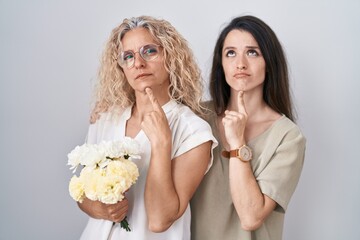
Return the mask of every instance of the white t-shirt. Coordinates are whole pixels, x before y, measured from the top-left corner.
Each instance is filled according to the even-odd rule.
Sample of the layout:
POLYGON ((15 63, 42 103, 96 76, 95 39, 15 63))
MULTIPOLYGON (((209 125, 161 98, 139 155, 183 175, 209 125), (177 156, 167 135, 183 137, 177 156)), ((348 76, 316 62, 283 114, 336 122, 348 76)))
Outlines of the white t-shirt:
MULTIPOLYGON (((150 142, 144 132, 141 129, 135 138, 140 143, 142 154, 139 160, 134 160, 138 167, 140 175, 137 181, 126 194, 129 204, 127 218, 132 232, 127 232, 117 224, 113 225, 110 221, 90 218, 86 227, 81 237, 81 240, 106 240, 110 239, 123 240, 190 240, 190 225, 191 217, 189 204, 182 217, 175 221, 169 229, 161 233, 154 233, 149 231, 145 208, 144 197, 146 178, 150 160, 151 152, 150 142)), ((209 124, 191 111, 188 107, 171 100, 162 107, 167 117, 172 133, 172 147, 171 160, 201 144, 208 141, 212 141, 212 150, 217 146, 217 142, 213 135, 209 124)), ((88 143, 97 143, 103 140, 121 140, 125 135, 126 122, 131 116, 131 111, 132 107, 128 107, 122 113, 116 112, 102 114, 101 118, 94 124, 90 126, 88 136, 88 143)), ((212 155, 211 159, 208 170, 212 164, 212 155)))

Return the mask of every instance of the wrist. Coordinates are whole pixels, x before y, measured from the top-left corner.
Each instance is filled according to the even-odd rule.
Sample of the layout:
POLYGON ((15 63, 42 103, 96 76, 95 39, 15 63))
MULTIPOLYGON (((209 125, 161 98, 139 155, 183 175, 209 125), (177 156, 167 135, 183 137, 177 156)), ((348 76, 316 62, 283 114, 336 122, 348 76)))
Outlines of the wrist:
POLYGON ((237 143, 239 144, 229 144, 229 150, 234 150, 239 148, 245 144, 237 143))
POLYGON ((151 149, 153 150, 160 151, 164 151, 166 152, 171 150, 172 146, 172 144, 170 140, 166 140, 162 141, 155 141, 151 142, 151 149))
POLYGON ((224 151, 222 152, 222 156, 226 158, 237 158, 244 162, 247 162, 251 160, 252 158, 252 151, 250 147, 244 144, 240 147, 232 149, 229 150, 231 151, 224 151))
POLYGON ((243 140, 239 140, 241 141, 235 141, 229 142, 230 151, 231 150, 237 149, 244 145, 246 145, 245 141, 243 140))
POLYGON ((164 142, 166 143, 158 144, 151 144, 151 158, 160 159, 164 159, 170 158, 171 154, 171 151, 172 147, 171 143, 170 143, 164 142))

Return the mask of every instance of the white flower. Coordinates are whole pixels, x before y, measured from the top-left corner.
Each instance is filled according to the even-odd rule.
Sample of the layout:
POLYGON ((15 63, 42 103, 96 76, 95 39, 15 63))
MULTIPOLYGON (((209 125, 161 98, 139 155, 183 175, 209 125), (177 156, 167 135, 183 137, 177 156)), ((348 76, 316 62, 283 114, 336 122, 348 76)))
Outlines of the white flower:
POLYGON ((69 168, 74 171, 72 172, 75 172, 77 168, 80 164, 82 153, 83 155, 84 147, 77 146, 67 155, 68 157, 68 165, 72 166, 69 168))
POLYGON ((113 204, 117 202, 122 200, 124 198, 123 193, 119 187, 119 184, 120 178, 112 176, 107 176, 100 179, 99 178, 98 191, 98 197, 99 201, 100 201, 107 204, 113 204))
POLYGON ((136 181, 139 175, 138 169, 135 163, 132 162, 131 159, 140 158, 139 144, 132 138, 125 137, 122 141, 104 141, 99 144, 85 144, 78 146, 68 154, 68 163, 75 172, 79 164, 84 166, 79 177, 74 176, 71 180, 69 186, 70 195, 77 201, 81 201, 85 196, 94 201, 99 200, 104 203, 115 203, 122 200, 124 197, 124 192, 130 188, 136 181))
POLYGON ((99 190, 99 182, 102 178, 105 170, 99 168, 93 169, 86 167, 81 171, 80 176, 81 179, 82 177, 84 184, 84 191, 87 198, 91 200, 95 201, 99 200, 98 194, 99 190))
POLYGON ((80 202, 82 202, 84 198, 84 183, 81 179, 76 176, 73 176, 70 181, 69 187, 69 191, 72 198, 77 201, 80 202))
MULTIPOLYGON (((139 176, 139 172, 136 164, 131 161, 132 159, 141 158, 140 153, 140 145, 133 139, 129 138, 125 138, 121 141, 102 142, 99 144, 85 144, 78 146, 68 154, 68 165, 75 171, 80 164, 84 166, 80 173, 79 177, 73 176, 69 184, 69 191, 72 198, 77 201, 81 202, 86 197, 91 200, 96 201, 100 201, 106 204, 112 204, 122 200, 126 191, 135 183, 139 176)), ((124 228, 128 231, 131 231, 125 218, 124 228)))
POLYGON ((123 141, 121 141, 122 153, 124 155, 128 155, 130 158, 135 159, 139 159, 141 158, 140 153, 140 147, 139 143, 135 140, 129 137, 125 137, 123 141))
POLYGON ((97 165, 104 161, 106 161, 106 151, 100 146, 94 144, 92 145, 87 145, 87 147, 82 156, 80 160, 80 164, 90 168, 95 169, 97 165))
POLYGON ((106 156, 110 158, 117 158, 123 155, 123 152, 122 145, 121 141, 112 141, 110 142, 101 142, 101 144, 99 145, 103 146, 106 152, 106 156))

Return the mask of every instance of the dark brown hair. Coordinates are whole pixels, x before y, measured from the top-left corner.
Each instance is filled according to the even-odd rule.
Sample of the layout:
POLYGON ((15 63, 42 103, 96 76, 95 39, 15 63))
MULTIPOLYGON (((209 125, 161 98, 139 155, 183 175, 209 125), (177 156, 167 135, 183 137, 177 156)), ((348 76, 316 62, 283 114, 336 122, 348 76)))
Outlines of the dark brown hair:
POLYGON ((236 29, 248 32, 255 38, 259 46, 265 61, 266 69, 265 79, 263 89, 263 99, 271 108, 280 113, 285 115, 290 119, 294 121, 289 85, 289 81, 287 63, 285 55, 281 45, 273 30, 265 23, 260 19, 253 16, 242 16, 233 19, 222 31, 219 36, 214 49, 212 68, 210 78, 210 91, 214 104, 215 110, 218 115, 222 114, 226 109, 230 96, 230 86, 227 84, 222 64, 222 52, 225 39, 229 32, 236 29))

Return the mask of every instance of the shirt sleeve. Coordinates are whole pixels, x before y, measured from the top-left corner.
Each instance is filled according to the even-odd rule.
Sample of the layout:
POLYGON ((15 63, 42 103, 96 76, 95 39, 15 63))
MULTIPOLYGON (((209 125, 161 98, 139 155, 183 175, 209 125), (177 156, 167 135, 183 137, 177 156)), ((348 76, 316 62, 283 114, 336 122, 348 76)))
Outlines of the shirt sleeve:
POLYGON ((173 142, 172 157, 173 159, 198 146, 206 142, 210 141, 212 142, 211 153, 211 158, 206 173, 212 165, 213 161, 213 149, 219 144, 213 135, 210 125, 204 120, 192 113, 183 113, 178 121, 175 125, 177 126, 172 126, 173 136, 173 142))
POLYGON ((268 196, 278 203, 275 211, 285 212, 291 197, 294 192, 300 177, 304 160, 306 139, 301 133, 296 125, 283 135, 273 153, 270 160, 261 172, 256 178, 263 194, 268 196))

